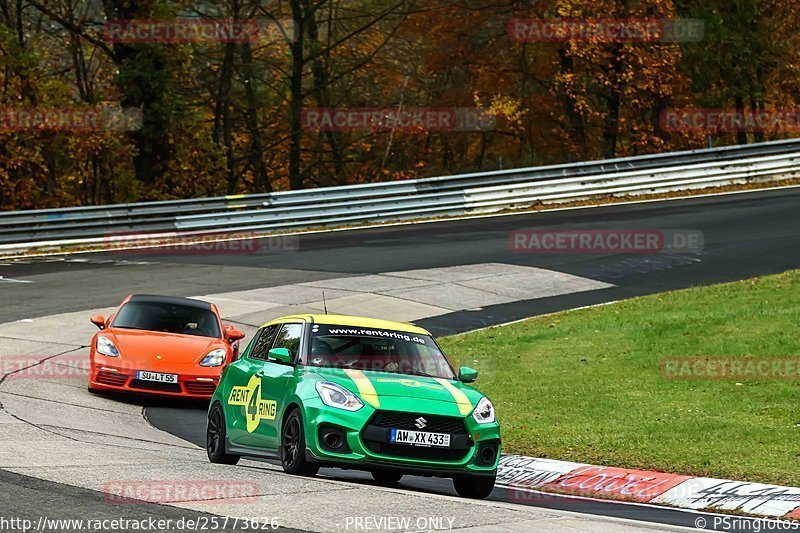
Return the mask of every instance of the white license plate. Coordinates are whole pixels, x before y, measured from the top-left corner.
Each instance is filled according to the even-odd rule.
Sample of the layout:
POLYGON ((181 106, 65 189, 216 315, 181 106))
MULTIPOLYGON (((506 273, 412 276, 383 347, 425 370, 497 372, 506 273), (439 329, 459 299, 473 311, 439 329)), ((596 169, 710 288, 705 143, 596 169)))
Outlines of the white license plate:
POLYGON ((389 440, 394 443, 405 444, 420 446, 450 447, 450 434, 446 434, 392 429, 389 440))
POLYGON ((178 382, 178 375, 172 374, 168 374, 145 371, 137 371, 137 379, 145 381, 158 382, 162 383, 177 384, 178 382))

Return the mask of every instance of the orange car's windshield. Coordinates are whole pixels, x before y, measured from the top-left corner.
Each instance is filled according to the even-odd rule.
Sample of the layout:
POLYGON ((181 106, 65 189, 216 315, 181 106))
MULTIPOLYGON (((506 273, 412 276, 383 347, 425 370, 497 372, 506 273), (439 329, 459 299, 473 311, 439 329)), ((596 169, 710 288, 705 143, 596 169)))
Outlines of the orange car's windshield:
POLYGON ((129 302, 122 307, 113 322, 112 327, 116 328, 131 329, 209 337, 221 338, 218 319, 211 310, 177 304, 154 302, 129 302))

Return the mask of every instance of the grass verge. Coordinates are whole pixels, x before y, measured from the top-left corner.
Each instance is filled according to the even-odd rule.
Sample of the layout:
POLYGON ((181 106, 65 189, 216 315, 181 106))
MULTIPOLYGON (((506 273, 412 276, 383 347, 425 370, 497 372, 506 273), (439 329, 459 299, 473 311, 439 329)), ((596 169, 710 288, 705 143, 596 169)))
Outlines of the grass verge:
POLYGON ((443 348, 460 363, 477 368, 481 374, 477 386, 493 400, 501 420, 505 452, 604 465, 800 486, 800 381, 796 379, 763 380, 710 380, 692 381, 665 379, 659 371, 659 361, 666 357, 783 357, 800 356, 800 270, 777 275, 638 298, 606 306, 539 317, 515 324, 442 339, 443 348))

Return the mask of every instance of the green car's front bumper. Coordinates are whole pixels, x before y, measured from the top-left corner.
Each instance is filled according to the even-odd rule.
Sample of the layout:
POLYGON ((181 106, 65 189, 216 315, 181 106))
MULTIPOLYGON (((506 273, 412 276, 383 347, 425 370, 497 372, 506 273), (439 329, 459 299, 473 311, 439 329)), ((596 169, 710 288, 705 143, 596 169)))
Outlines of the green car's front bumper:
POLYGON ((305 399, 303 410, 308 461, 339 467, 366 470, 397 470, 409 474, 443 477, 458 477, 468 475, 495 475, 500 455, 500 431, 498 423, 478 424, 471 415, 458 417, 444 416, 431 412, 412 412, 377 409, 367 405, 355 412, 328 407, 318 399, 305 399), (451 444, 446 448, 389 443, 388 435, 391 429, 400 429, 451 434, 451 444), (426 418, 427 426, 423 429, 412 425, 419 416, 426 418), (329 443, 339 444, 341 439, 341 446, 332 447, 329 443), (330 434, 339 435, 340 439, 333 438, 330 434))

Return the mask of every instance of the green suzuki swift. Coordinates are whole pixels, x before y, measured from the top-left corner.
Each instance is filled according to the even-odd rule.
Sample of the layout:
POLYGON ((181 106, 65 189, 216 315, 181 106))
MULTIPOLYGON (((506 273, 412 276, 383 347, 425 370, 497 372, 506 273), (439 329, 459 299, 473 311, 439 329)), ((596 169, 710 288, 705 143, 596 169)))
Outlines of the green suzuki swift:
POLYGON ((278 319, 263 325, 237 361, 226 367, 210 403, 207 428, 207 454, 212 463, 236 464, 242 456, 278 459, 287 473, 313 477, 321 466, 370 471, 376 481, 388 484, 397 482, 406 474, 452 478, 458 495, 485 499, 493 490, 500 453, 500 431, 491 401, 468 384, 477 378, 477 372, 464 366, 456 373, 429 332, 413 325, 365 318, 333 315, 298 315, 278 319))

